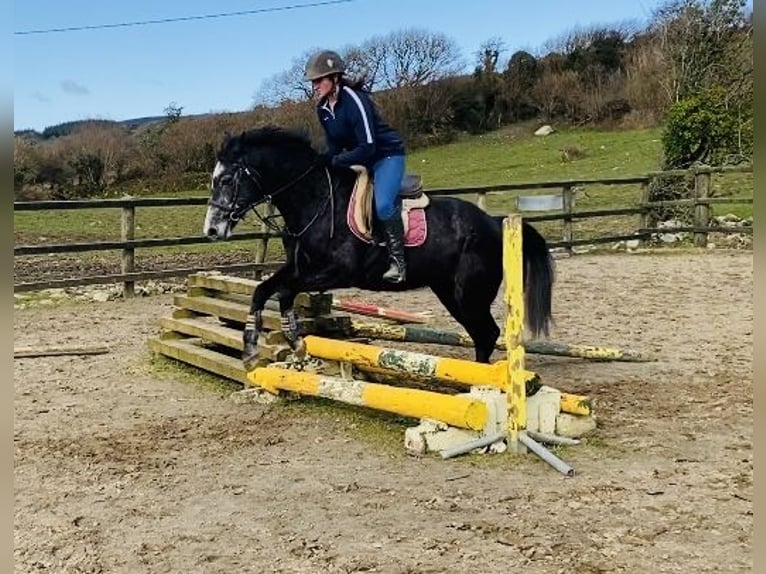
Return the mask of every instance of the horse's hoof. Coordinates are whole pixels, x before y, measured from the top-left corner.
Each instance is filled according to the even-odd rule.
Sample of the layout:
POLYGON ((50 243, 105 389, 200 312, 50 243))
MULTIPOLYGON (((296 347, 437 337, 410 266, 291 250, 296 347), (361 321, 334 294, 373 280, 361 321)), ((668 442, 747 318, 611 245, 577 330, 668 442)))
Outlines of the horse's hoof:
POLYGON ((303 337, 299 337, 291 346, 293 350, 294 357, 299 361, 305 360, 307 354, 305 341, 303 337))
POLYGON ((248 356, 242 358, 242 362, 245 370, 249 372, 260 366, 261 366, 261 361, 257 354, 252 355, 248 356))

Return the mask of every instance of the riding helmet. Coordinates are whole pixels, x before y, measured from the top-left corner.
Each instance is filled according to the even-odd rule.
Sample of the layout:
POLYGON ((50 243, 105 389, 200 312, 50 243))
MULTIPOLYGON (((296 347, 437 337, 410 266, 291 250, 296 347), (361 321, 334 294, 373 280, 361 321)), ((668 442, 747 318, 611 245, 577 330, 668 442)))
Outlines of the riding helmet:
POLYGON ((307 62, 305 71, 306 79, 310 81, 324 77, 335 73, 342 74, 345 72, 345 65, 339 54, 333 51, 327 50, 322 50, 311 56, 307 62))

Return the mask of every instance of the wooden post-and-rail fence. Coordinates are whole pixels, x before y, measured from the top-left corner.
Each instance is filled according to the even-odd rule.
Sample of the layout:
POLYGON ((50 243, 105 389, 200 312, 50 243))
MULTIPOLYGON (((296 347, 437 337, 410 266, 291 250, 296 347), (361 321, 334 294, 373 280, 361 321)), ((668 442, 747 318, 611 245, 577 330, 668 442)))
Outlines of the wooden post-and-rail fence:
POLYGON ((163 208, 185 206, 206 205, 208 197, 166 198, 125 198, 117 199, 14 202, 14 211, 48 211, 94 209, 121 209, 121 240, 115 241, 76 242, 52 244, 14 246, 14 257, 114 250, 121 251, 121 273, 115 274, 15 283, 14 292, 23 292, 88 285, 122 283, 124 297, 133 297, 136 282, 141 281, 185 276, 199 271, 212 270, 231 272, 253 271, 257 274, 278 268, 281 262, 265 262, 266 242, 271 238, 278 238, 279 234, 266 231, 237 233, 227 241, 257 241, 254 263, 217 265, 213 266, 156 270, 139 272, 135 271, 135 250, 142 249, 211 243, 202 235, 163 238, 135 239, 136 223, 136 208, 163 208))
MULTIPOLYGON (((752 197, 739 196, 711 197, 713 173, 752 173, 752 165, 655 172, 643 176, 521 183, 455 188, 438 188, 425 191, 432 196, 475 196, 480 207, 486 211, 488 194, 516 193, 516 207, 519 212, 541 211, 541 207, 524 207, 533 204, 522 199, 545 198, 548 203, 538 202, 547 213, 523 215, 527 222, 562 221, 561 241, 546 236, 551 248, 564 248, 571 252, 574 246, 605 244, 634 239, 644 242, 654 234, 686 232, 693 233, 695 247, 706 247, 709 232, 752 233, 752 228, 734 228, 711 226, 711 204, 752 204, 752 197), (640 185, 638 205, 596 210, 575 210, 575 190, 590 185, 611 186, 640 185), (633 233, 583 238, 574 238, 573 221, 602 217, 638 215, 638 227, 633 233), (650 202, 650 185, 654 178, 683 177, 694 176, 694 192, 691 198, 650 202), (693 225, 687 226, 656 228, 656 209, 671 206, 687 206, 693 211, 693 225), (543 196, 523 196, 518 193, 533 190, 555 190, 554 194, 543 196)), ((202 270, 217 270, 227 272, 253 272, 257 275, 280 267, 281 263, 265 261, 268 241, 280 235, 262 227, 261 231, 236 233, 228 241, 257 240, 254 263, 220 265, 197 268, 181 268, 135 272, 136 249, 141 249, 210 243, 208 239, 201 235, 183 237, 135 239, 136 209, 205 205, 208 197, 166 198, 127 198, 116 199, 55 201, 23 201, 14 203, 14 212, 106 208, 121 209, 121 241, 75 242, 56 244, 14 246, 14 257, 66 253, 79 253, 108 250, 121 250, 121 272, 117 274, 14 283, 15 292, 88 285, 122 283, 124 297, 134 296, 136 281, 185 276, 202 270)))

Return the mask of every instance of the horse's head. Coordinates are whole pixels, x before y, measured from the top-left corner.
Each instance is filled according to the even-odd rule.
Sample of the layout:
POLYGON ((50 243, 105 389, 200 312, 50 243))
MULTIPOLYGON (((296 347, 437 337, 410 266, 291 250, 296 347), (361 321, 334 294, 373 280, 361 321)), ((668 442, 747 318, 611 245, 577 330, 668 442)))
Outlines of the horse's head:
POLYGON ((211 194, 202 232, 212 240, 229 238, 238 223, 250 209, 265 201, 269 201, 278 194, 288 189, 312 167, 316 154, 306 138, 273 128, 264 128, 232 136, 226 135, 217 154, 217 162, 212 175, 211 194))

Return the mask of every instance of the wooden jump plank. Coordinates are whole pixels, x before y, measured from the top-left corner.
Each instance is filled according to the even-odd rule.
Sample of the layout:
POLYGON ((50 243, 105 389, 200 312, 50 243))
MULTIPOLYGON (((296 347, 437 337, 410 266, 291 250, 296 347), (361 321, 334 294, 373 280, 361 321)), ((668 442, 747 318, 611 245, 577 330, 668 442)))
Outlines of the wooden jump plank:
POLYGON ((237 350, 243 350, 242 333, 241 331, 227 326, 208 322, 202 319, 190 318, 174 318, 166 317, 160 319, 160 324, 162 328, 177 332, 189 336, 199 338, 237 350))
MULTIPOLYGON (((235 296, 234 299, 244 299, 249 306, 249 299, 256 288, 261 282, 249 279, 229 276, 217 273, 200 273, 188 276, 188 284, 190 289, 195 287, 235 296)), ((300 314, 309 315, 327 314, 331 312, 332 294, 308 293, 300 293, 295 297, 294 307, 300 314)), ((266 303, 266 309, 279 310, 278 302, 274 296, 266 303)))
MULTIPOLYGON (((202 297, 194 297, 182 296, 187 297, 190 302, 184 300, 176 301, 177 308, 172 313, 173 318, 192 318, 196 316, 210 316, 215 317, 223 321, 233 322, 237 324, 236 328, 241 330, 244 326, 248 311, 248 307, 232 302, 223 301, 216 298, 202 297), (212 302, 214 306, 219 302, 223 305, 227 305, 227 311, 218 312, 205 303, 212 302)), ((281 330, 281 322, 278 314, 270 311, 264 311, 262 314, 264 329, 271 331, 281 330)))
MULTIPOLYGON (((249 309, 251 301, 249 296, 237 293, 231 293, 223 291, 218 291, 204 287, 196 286, 190 286, 187 291, 187 295, 193 297, 200 297, 202 296, 239 304, 244 306, 249 309)), ((265 302, 265 309, 269 311, 279 312, 279 304, 277 300, 270 299, 265 302)), ((303 311, 302 308, 299 313, 303 311)))
POLYGON ((194 311, 198 313, 234 320, 243 323, 247 322, 247 317, 249 310, 246 306, 238 303, 226 301, 211 297, 201 296, 175 295, 174 300, 175 306, 194 311))
POLYGON ((244 368, 240 359, 235 358, 201 347, 194 343, 194 339, 149 339, 149 345, 151 350, 166 356, 240 383, 246 386, 250 385, 244 368))
MULTIPOLYGON (((216 316, 222 319, 245 324, 250 307, 235 302, 225 301, 214 297, 200 296, 176 295, 174 299, 174 304, 182 309, 204 315, 216 316)), ((334 313, 330 315, 311 317, 298 317, 298 324, 304 334, 313 334, 318 332, 336 334, 347 334, 351 332, 351 319, 349 315, 334 313)), ((281 331, 280 315, 265 310, 262 315, 264 329, 271 331, 281 331)), ((174 312, 174 318, 181 318, 182 313, 178 313, 179 309, 174 312)))
POLYGON ((224 293, 236 294, 248 296, 251 296, 255 288, 260 283, 254 280, 215 273, 199 273, 188 276, 188 283, 189 287, 202 287, 224 293))
MULTIPOLYGON (((232 320, 242 324, 246 323, 249 312, 249 307, 243 304, 213 297, 201 296, 175 295, 174 304, 178 307, 204 315, 216 316, 223 319, 232 320)), ((262 314, 264 328, 268 330, 281 330, 279 315, 267 311, 262 314)), ((308 328, 312 327, 310 319, 302 319, 301 324, 308 328)))

